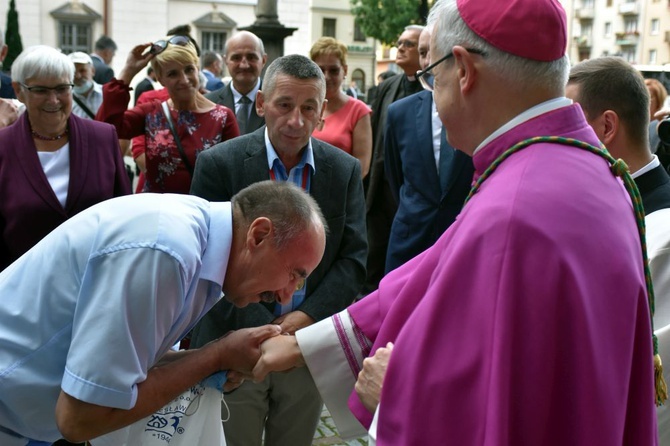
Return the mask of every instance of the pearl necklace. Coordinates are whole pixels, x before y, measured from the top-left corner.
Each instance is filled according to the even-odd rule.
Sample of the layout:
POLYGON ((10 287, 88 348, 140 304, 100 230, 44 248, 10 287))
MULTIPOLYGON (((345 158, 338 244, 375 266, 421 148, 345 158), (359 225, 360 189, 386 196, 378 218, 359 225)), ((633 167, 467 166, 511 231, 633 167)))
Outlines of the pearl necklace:
POLYGON ((47 141, 55 141, 60 139, 64 137, 69 133, 69 130, 66 126, 66 128, 62 134, 52 137, 50 137, 44 136, 31 129, 31 135, 36 138, 40 140, 47 141))

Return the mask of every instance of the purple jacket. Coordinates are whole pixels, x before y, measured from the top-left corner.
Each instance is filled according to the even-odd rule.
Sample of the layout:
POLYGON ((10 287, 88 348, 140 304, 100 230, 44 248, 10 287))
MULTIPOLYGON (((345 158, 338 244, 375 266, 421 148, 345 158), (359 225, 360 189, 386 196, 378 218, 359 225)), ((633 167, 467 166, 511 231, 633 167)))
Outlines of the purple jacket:
POLYGON ((71 114, 69 120, 69 131, 70 175, 67 199, 65 208, 60 204, 42 169, 30 131, 27 112, 16 123, 0 131, 0 270, 5 268, 33 246, 52 230, 69 218, 92 205, 113 197, 130 194, 130 184, 121 155, 115 128, 109 124, 81 119, 71 114))

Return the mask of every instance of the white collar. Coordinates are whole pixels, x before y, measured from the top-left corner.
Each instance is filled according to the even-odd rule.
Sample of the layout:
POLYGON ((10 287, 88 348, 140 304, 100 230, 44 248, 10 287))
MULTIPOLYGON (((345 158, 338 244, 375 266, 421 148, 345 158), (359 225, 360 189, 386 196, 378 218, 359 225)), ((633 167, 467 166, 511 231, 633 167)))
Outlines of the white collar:
POLYGON ((557 109, 571 105, 573 101, 565 97, 559 97, 544 102, 530 108, 515 117, 499 128, 482 141, 473 153, 474 156, 479 150, 487 145, 496 138, 517 126, 529 120, 541 115, 557 109))

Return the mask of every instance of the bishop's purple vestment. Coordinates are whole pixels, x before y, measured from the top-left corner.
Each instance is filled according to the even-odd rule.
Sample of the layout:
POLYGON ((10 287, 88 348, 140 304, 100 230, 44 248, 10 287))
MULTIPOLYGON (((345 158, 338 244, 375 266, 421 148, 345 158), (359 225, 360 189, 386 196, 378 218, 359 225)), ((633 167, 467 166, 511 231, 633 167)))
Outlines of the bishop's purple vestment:
MULTIPOLYGON (((378 411, 377 444, 382 445, 612 445, 657 445, 651 327, 643 271, 641 247, 630 201, 620 180, 612 174, 605 159, 579 148, 543 143, 527 147, 504 161, 468 202, 458 218, 433 247, 386 276, 378 290, 329 320, 305 329, 313 332, 329 322, 351 371, 348 383, 354 382, 362 357, 391 341, 395 345, 384 382, 378 411)), ((564 136, 599 145, 578 104, 550 111, 523 123, 486 144, 473 157, 477 177, 504 151, 526 138, 538 136, 564 136)), ((330 385, 329 380, 319 379, 321 357, 298 332, 298 341, 318 386, 330 385)), ((367 428, 372 418, 353 393, 349 399, 350 409, 367 428)), ((329 392, 321 391, 328 406, 329 392)))

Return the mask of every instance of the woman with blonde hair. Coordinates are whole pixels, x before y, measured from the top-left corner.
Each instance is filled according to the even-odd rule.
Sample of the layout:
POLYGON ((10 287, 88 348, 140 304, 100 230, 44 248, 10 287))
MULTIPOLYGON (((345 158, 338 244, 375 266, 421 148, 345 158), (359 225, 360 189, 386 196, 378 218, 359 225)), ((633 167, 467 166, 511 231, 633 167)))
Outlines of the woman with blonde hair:
POLYGON ((662 83, 656 79, 650 78, 645 80, 645 84, 649 92, 650 98, 650 121, 653 121, 655 113, 659 111, 662 108, 667 97, 667 93, 666 89, 662 83))
POLYGON ((193 169, 198 153, 220 142, 239 136, 239 129, 233 112, 227 107, 213 103, 200 93, 199 62, 195 46, 187 36, 177 35, 152 43, 142 44, 133 48, 119 77, 104 85, 103 92, 103 103, 96 118, 113 124, 116 128, 120 138, 127 139, 141 135, 145 135, 146 149, 145 191, 154 192, 189 193, 193 169), (157 79, 168 91, 169 99, 163 102, 157 101, 141 104, 129 110, 126 106, 130 100, 130 82, 150 61, 157 79))
POLYGON ((323 71, 326 81, 326 95, 327 103, 325 112, 320 125, 313 133, 314 137, 337 147, 357 158, 360 162, 363 178, 367 175, 370 165, 372 148, 371 109, 367 104, 344 93, 342 86, 348 70, 347 61, 347 49, 344 44, 331 37, 322 37, 315 42, 310 51, 310 57, 323 71))

